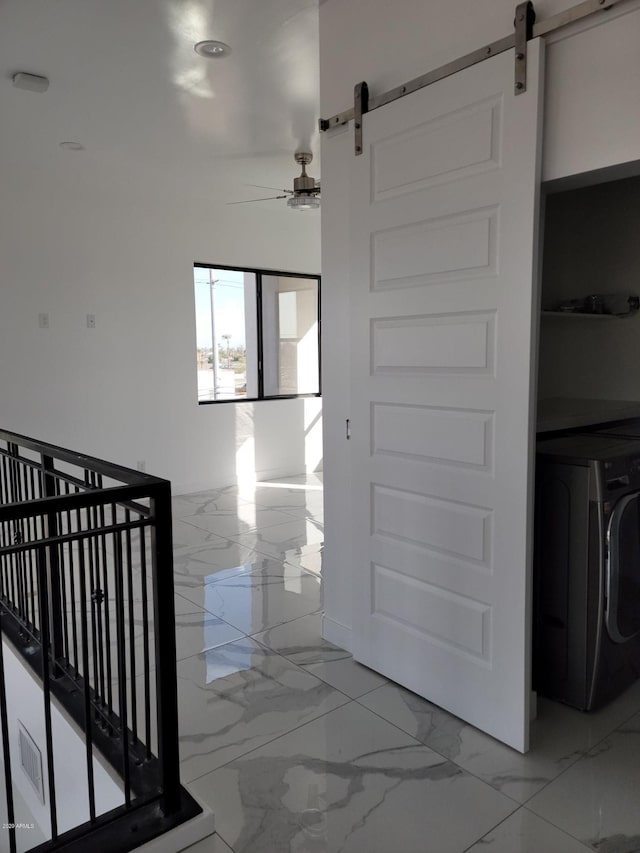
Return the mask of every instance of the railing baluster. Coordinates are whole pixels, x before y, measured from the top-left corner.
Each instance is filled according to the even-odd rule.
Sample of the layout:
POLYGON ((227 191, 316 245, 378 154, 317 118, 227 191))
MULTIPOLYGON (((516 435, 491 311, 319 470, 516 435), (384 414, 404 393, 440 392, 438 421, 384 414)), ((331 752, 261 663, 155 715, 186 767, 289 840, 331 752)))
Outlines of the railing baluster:
MULTIPOLYGON (((28 620, 25 611, 25 607, 26 599, 24 585, 24 551, 19 551, 16 556, 17 601, 17 608, 19 617, 24 621, 28 620)), ((24 540, 20 533, 20 538, 16 539, 16 533, 14 533, 14 541, 16 545, 24 540)))
MULTIPOLYGON (((104 594, 100 578, 100 555, 99 540, 97 532, 98 528, 98 510, 96 506, 89 509, 89 520, 91 529, 97 531, 89 540, 89 551, 92 568, 91 577, 92 624, 95 628, 94 645, 94 666, 95 692, 98 703, 104 703, 105 686, 104 681, 104 642, 102 619, 102 601, 104 594)), ((91 489, 97 489, 97 478, 95 472, 91 472, 91 489)), ((94 713, 96 722, 99 718, 97 707, 94 713)))
POLYGON ((147 760, 151 758, 151 719, 150 696, 150 676, 149 643, 148 602, 146 551, 146 532, 143 528, 140 532, 141 587, 142 592, 143 650, 144 694, 145 739, 147 760))
MULTIPOLYGON (((51 656, 52 674, 56 678, 61 672, 56 664, 57 660, 63 658, 63 641, 62 632, 63 610, 61 594, 59 550, 57 546, 48 549, 47 555, 49 562, 48 568, 49 574, 49 589, 50 623, 52 652, 51 656)), ((58 482, 54 473, 54 463, 51 456, 42 455, 42 464, 44 492, 46 497, 54 497, 58 495, 58 482)), ((46 525, 48 538, 57 536, 59 531, 59 522, 58 515, 54 510, 47 514, 46 525)))
MULTIPOLYGON (((131 800, 128 725, 126 656, 125 641, 124 607, 122 559, 122 534, 118 531, 115 535, 115 576, 116 600, 117 663, 119 700, 119 712, 121 723, 121 738, 123 759, 122 764, 122 773, 125 792, 125 804, 130 806, 131 800)), ((115 505, 113 511, 115 515, 115 505)), ((134 684, 131 689, 135 689, 134 684)))
MULTIPOLYGON (((15 456, 17 449, 15 444, 9 444, 9 471, 10 497, 11 503, 18 503, 18 487, 16 481, 16 467, 15 456)), ((20 573, 20 563, 21 553, 14 555, 13 564, 14 589, 13 606, 21 616, 20 573)), ((16 522, 14 521, 12 528, 12 541, 16 544, 16 522)))
MULTIPOLYGON (((0 459, 0 502, 2 505, 9 503, 6 491, 6 483, 7 479, 6 474, 6 456, 3 454, 0 459)), ((8 525, 8 521, 3 521, 0 524, 0 547, 2 547, 7 541, 6 529, 8 525)))
POLYGON ((105 627, 103 617, 103 602, 105 597, 105 593, 101 578, 100 563, 101 565, 101 557, 100 544, 97 536, 92 541, 95 564, 94 591, 92 598, 94 602, 98 646, 97 651, 98 674, 97 675, 97 693, 101 702, 104 703, 105 697, 105 627))
POLYGON ((94 589, 96 596, 98 590, 94 579, 95 567, 93 545, 93 538, 86 539, 88 566, 88 577, 90 593, 89 600, 91 623, 92 656, 93 670, 92 684, 94 684, 99 697, 99 674, 98 651, 98 636, 96 606, 96 600, 94 596, 94 589))
MULTIPOLYGON (((72 541, 68 543, 69 569, 69 592, 70 596, 69 609, 71 624, 71 628, 72 650, 73 656, 70 660, 77 672, 79 671, 78 664, 78 652, 77 623, 75 611, 75 603, 76 599, 75 588, 75 572, 74 543, 72 541)), ((70 533, 73 529, 73 515, 70 510, 67 514, 69 529, 70 533)), ((74 487, 73 493, 77 494, 79 491, 77 487, 74 487)))
MULTIPOLYGON (((131 722, 132 742, 135 742, 137 735, 137 712, 136 689, 136 666, 135 633, 134 594, 133 585, 132 562, 131 532, 128 528, 125 532, 126 558, 127 569, 126 573, 128 586, 128 610, 129 632, 130 671, 131 687, 131 722)), ((125 512, 125 521, 128 523, 131 519, 131 514, 128 508, 125 512)))
POLYGON ((32 500, 37 497, 36 486, 36 479, 35 470, 32 466, 29 469, 30 493, 30 499, 32 500))
MULTIPOLYGON (((23 556, 21 551, 15 555, 14 565, 15 585, 15 592, 14 605, 20 618, 23 619, 23 594, 21 580, 21 572, 23 556)), ((11 501, 14 503, 20 503, 19 478, 19 473, 15 457, 18 453, 18 447, 14 444, 10 444, 10 467, 11 501)), ((13 522, 12 533, 13 544, 18 544, 23 541, 22 533, 21 529, 22 521, 13 522)))
POLYGON ((7 485, 8 480, 6 470, 7 458, 6 454, 7 450, 3 448, 1 461, 2 475, 0 478, 0 493, 2 504, 10 503, 8 496, 7 485))
MULTIPOLYGON (((9 454, 8 461, 8 478, 7 482, 8 488, 8 499, 10 503, 15 502, 14 470, 12 457, 14 450, 14 445, 9 442, 8 449, 9 454)), ((11 567, 10 571, 11 595, 12 608, 16 611, 16 601, 18 596, 17 589, 17 580, 16 567, 18 558, 16 554, 12 554, 10 558, 11 567)), ((10 523, 9 536, 9 542, 13 544, 15 528, 14 525, 10 523)))
POLYGON ((91 605, 87 597, 85 552, 84 543, 81 543, 79 554, 79 581, 81 601, 80 611, 83 678, 84 708, 84 729, 85 739, 90 820, 95 821, 96 816, 93 759, 92 723, 89 668, 87 609, 91 605))
MULTIPOLYGON (((3 599, 8 598, 8 587, 10 572, 10 565, 11 559, 10 555, 3 554, 0 568, 1 568, 0 586, 3 599)), ((7 459, 5 455, 2 455, 0 471, 1 471, 0 482, 0 492, 2 504, 9 503, 8 486, 7 459)), ((4 520, 0 526, 0 546, 4 546, 9 545, 11 541, 10 532, 10 522, 4 520)))
MULTIPOLYGON (((26 618, 29 623, 34 624, 35 617, 33 575, 33 552, 29 550, 25 552, 25 577, 26 599, 26 618)), ((33 468, 29 467, 24 469, 25 492, 25 500, 30 501, 34 499, 34 482, 35 476, 33 468)), ((26 519, 27 537, 26 542, 33 542, 36 538, 37 522, 35 517, 26 519)))
POLYGON ((16 853, 16 838, 13 790, 8 722, 5 673, 4 668, 4 653, 2 637, 2 623, 3 615, 0 610, 0 729, 2 738, 3 752, 5 785, 9 842, 10 853, 16 853))
POLYGON ((38 594, 40 602, 42 657, 41 680, 42 678, 45 727, 49 804, 52 839, 56 839, 58 834, 54 760, 53 753, 53 743, 51 713, 50 680, 51 682, 50 660, 49 601, 47 555, 47 546, 41 545, 38 549, 38 594))
POLYGON ((9 471, 10 475, 9 479, 10 487, 10 502, 14 503, 18 501, 17 494, 17 488, 15 479, 16 475, 16 469, 15 456, 17 452, 17 446, 13 443, 9 443, 9 471))
MULTIPOLYGON (((25 553, 22 550, 17 556, 18 592, 18 609, 20 617, 26 622, 28 621, 27 602, 25 553)), ((15 501, 22 503, 25 499, 23 488, 23 469, 19 464, 17 460, 19 456, 19 448, 15 446, 14 470, 15 494, 15 501)), ((22 519, 14 523, 14 541, 16 544, 25 542, 25 523, 22 519)))
MULTIPOLYGON (((109 611, 109 577, 108 579, 109 566, 106 534, 102 534, 101 538, 102 542, 101 544, 103 568, 103 578, 104 598, 103 602, 105 625, 106 680, 107 702, 107 706, 113 709, 112 670, 111 629, 111 621, 109 611)), ((100 521, 103 528, 105 527, 105 505, 100 505, 100 521)), ((115 537, 112 537, 115 545, 115 537)))
MULTIPOLYGON (((26 601, 25 618, 29 624, 34 624, 34 619, 35 615, 34 608, 34 592, 32 586, 32 550, 27 550, 24 554, 24 574, 25 596, 26 601)), ((27 542, 33 541, 30 529, 27 542)), ((30 528, 31 526, 27 521, 27 527, 30 528)))
MULTIPOLYGON (((34 614, 33 607, 33 591, 31 583, 32 577, 33 552, 30 548, 24 552, 24 577, 25 599, 25 618, 28 623, 33 624, 33 618, 34 614)), ((33 469, 24 465, 22 467, 23 489, 23 501, 29 501, 33 499, 33 469)), ((25 542, 32 543, 35 539, 35 526, 36 522, 35 518, 29 518, 25 520, 24 525, 26 532, 25 542)))
MULTIPOLYGON (((65 544, 61 543, 60 577, 62 606, 63 610, 62 627, 63 652, 65 660, 69 660, 69 614, 71 610, 70 602, 67 596, 67 568, 70 561, 65 559, 65 544)), ((69 484, 65 482, 63 486, 64 494, 68 495, 70 492, 69 484)), ((66 547, 68 554, 72 546, 70 542, 66 547)))

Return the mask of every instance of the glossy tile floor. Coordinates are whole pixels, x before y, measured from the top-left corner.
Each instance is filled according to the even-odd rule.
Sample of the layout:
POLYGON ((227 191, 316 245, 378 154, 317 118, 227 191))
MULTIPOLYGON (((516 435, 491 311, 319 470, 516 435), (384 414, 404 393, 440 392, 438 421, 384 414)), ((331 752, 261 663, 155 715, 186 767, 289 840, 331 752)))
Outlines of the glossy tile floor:
POLYGON ((317 475, 174 498, 175 566, 182 781, 214 810, 218 834, 191 848, 191 853, 453 853, 491 851, 498 853, 633 853, 640 850, 640 684, 603 710, 590 716, 541 699, 530 752, 524 757, 352 661, 350 655, 321 639, 322 482, 317 475))

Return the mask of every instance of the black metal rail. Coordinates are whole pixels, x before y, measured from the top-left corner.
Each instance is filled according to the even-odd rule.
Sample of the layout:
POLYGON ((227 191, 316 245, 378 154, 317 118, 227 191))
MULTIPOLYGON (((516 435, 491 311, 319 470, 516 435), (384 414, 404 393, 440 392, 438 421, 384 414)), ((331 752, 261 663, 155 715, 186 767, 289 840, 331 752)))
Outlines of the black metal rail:
MULTIPOLYGON (((175 623, 173 583, 170 482, 0 429, 0 629, 3 636, 41 680, 45 741, 42 745, 44 799, 48 812, 47 841, 33 849, 39 851, 129 850, 199 813, 201 809, 180 786, 179 773, 175 631, 165 629, 175 623), (60 711, 83 732, 84 771, 79 778, 79 805, 77 826, 61 820, 60 797, 74 794, 57 790, 56 773, 65 757, 56 741, 53 710, 60 711), (108 766, 118 774, 121 804, 106 808, 95 775, 108 766)), ((15 806, 16 755, 10 723, 19 709, 4 679, 6 651, 0 642, 0 716, 9 848, 16 852, 16 825, 22 823, 15 806)))

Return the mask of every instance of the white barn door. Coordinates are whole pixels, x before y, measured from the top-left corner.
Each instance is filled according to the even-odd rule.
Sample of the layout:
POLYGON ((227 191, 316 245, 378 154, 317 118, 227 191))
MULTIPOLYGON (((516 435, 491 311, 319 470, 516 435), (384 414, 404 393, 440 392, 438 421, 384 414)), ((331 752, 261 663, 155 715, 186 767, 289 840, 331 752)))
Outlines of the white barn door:
POLYGON ((529 43, 527 92, 514 96, 514 51, 494 57, 368 114, 364 120, 364 152, 351 163, 352 411, 355 601, 353 649, 356 659, 521 751, 528 749, 533 429, 532 425, 536 336, 536 276, 541 114, 542 47, 539 40, 529 43))

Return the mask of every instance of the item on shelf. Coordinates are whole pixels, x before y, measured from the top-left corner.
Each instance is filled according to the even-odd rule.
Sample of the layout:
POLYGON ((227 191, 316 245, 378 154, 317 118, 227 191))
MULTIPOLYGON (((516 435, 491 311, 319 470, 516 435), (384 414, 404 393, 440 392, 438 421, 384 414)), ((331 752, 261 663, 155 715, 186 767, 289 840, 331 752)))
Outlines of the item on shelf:
POLYGON ((640 298, 638 295, 625 293, 610 294, 604 297, 605 303, 605 313, 621 316, 636 313, 640 307, 640 298))
POLYGON ((586 298, 586 303, 587 313, 600 314, 611 312, 605 312, 605 304, 604 297, 600 295, 591 295, 586 298))
POLYGON ((581 298, 577 299, 573 299, 560 303, 554 310, 566 313, 592 313, 588 311, 587 298, 581 298))

